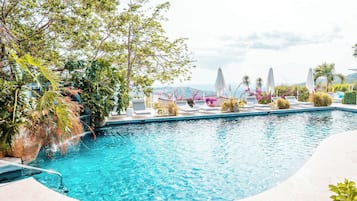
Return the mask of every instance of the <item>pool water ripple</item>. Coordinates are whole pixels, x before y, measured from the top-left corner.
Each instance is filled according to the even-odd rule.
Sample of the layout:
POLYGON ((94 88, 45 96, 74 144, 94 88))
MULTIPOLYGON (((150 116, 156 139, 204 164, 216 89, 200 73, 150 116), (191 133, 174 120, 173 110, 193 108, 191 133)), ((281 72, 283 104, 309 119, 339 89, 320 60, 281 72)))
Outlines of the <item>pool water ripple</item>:
MULTIPOLYGON (((311 155, 319 143, 329 135, 350 130, 357 129, 356 121, 357 113, 337 111, 324 111, 322 112, 258 116, 240 118, 216 119, 128 125, 110 128, 97 137, 95 142, 89 135, 76 147, 72 147, 65 156, 57 155, 52 159, 40 158, 34 163, 43 168, 55 169, 63 174, 66 187, 70 189, 69 196, 83 200, 204 200, 234 200, 256 194, 270 188, 295 173, 311 155)), ((57 179, 52 176, 41 174, 35 177, 47 186, 54 187, 58 184, 57 179)))

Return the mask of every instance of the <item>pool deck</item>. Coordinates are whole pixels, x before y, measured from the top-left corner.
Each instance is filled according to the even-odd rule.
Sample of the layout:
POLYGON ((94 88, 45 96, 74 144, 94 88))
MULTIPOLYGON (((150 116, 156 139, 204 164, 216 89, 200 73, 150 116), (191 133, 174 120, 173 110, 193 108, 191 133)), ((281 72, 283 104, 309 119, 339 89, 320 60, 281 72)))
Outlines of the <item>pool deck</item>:
POLYGON ((26 179, 21 180, 3 184, 0 185, 0 196, 1 200, 12 201, 47 201, 49 200, 54 201, 79 201, 52 190, 48 188, 31 177, 26 179))
POLYGON ((321 201, 328 201, 333 193, 329 191, 328 185, 331 184, 335 185, 339 182, 343 182, 345 178, 353 181, 357 181, 357 148, 356 144, 357 140, 357 131, 351 131, 345 133, 333 135, 322 141, 312 156, 299 171, 289 178, 276 186, 268 190, 257 195, 239 200, 242 201, 321 201))
MULTIPOLYGON (((286 180, 274 187, 266 191, 254 196, 240 200, 241 201, 317 201, 330 200, 329 196, 333 194, 328 189, 329 184, 335 184, 342 181, 346 178, 357 182, 357 131, 333 135, 321 142, 312 156, 298 172, 286 180)), ((135 123, 141 123, 184 120, 217 118, 262 115, 286 113, 292 113, 308 111, 335 110, 334 109, 357 112, 357 105, 350 105, 334 104, 329 107, 312 107, 294 108, 286 110, 255 110, 243 111, 236 113, 223 113, 219 112, 186 114, 180 114, 179 116, 171 117, 137 116, 127 117, 126 115, 112 116, 106 121, 106 125, 117 125, 135 123)), ((4 184, 0 184, 0 194, 1 200, 7 200, 18 201, 22 200, 33 201, 44 201, 48 200, 59 201, 75 201, 76 199, 71 198, 50 189, 38 182, 33 177, 21 180, 4 184)))

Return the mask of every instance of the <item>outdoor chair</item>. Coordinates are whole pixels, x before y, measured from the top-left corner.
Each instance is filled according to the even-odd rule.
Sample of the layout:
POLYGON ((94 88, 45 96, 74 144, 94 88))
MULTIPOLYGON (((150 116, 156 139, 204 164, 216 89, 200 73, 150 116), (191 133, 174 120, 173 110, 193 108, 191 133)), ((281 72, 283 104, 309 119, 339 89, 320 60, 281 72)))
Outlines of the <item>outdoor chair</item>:
POLYGON ((331 96, 333 103, 342 103, 343 97, 344 97, 344 93, 342 92, 335 92, 337 93, 332 92, 328 92, 329 95, 331 96))
POLYGON ((208 112, 209 111, 216 111, 220 110, 220 107, 212 107, 208 106, 205 100, 195 100, 194 103, 194 107, 198 109, 200 111, 208 112))
POLYGON ((180 111, 189 113, 193 113, 198 111, 198 109, 192 108, 189 106, 186 100, 182 101, 176 101, 176 105, 180 111))
POLYGON ((314 105, 310 102, 306 102, 298 101, 295 96, 285 96, 285 98, 289 103, 292 106, 311 106, 314 105))
POLYGON ((251 108, 253 107, 258 108, 256 107, 261 108, 265 108, 269 107, 270 109, 270 105, 266 104, 259 104, 257 99, 256 96, 247 96, 245 100, 246 102, 246 106, 245 104, 244 108, 251 108))
POLYGON ((132 101, 133 109, 135 114, 138 115, 144 115, 151 114, 152 112, 152 110, 146 108, 145 99, 135 99, 133 100, 132 101))

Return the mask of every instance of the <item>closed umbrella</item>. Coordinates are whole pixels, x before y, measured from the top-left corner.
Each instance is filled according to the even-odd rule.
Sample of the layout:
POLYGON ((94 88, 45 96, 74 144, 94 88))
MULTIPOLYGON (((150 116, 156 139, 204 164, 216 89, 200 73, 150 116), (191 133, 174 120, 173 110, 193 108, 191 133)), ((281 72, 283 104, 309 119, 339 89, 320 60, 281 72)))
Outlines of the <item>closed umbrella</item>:
POLYGON ((310 68, 307 76, 306 86, 309 92, 310 93, 314 92, 314 82, 312 68, 310 68))
POLYGON ((215 84, 216 91, 217 97, 223 97, 224 95, 225 81, 223 75, 222 70, 223 69, 219 68, 217 74, 217 76, 215 84))
POLYGON ((274 80, 273 70, 271 67, 269 70, 267 82, 267 92, 270 94, 274 94, 275 83, 274 80))

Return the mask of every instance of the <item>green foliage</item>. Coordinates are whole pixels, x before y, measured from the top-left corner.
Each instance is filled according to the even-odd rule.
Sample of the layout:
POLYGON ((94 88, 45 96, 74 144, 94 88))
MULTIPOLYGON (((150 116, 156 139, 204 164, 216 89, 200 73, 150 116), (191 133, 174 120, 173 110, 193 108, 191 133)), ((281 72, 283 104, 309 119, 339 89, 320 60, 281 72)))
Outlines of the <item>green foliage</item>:
POLYGON ((290 107, 290 103, 286 100, 282 98, 278 98, 276 101, 276 107, 279 109, 289 109, 290 107))
POLYGON ((356 104, 356 92, 346 92, 342 101, 343 104, 356 104))
MULTIPOLYGON (((65 60, 95 60, 99 58, 111 62, 120 72, 125 73, 128 89, 137 88, 147 94, 150 93, 150 87, 155 80, 163 82, 171 82, 175 79, 184 80, 190 79, 190 71, 193 62, 189 52, 184 38, 170 39, 166 36, 162 23, 166 20, 163 14, 169 9, 170 4, 166 2, 153 6, 148 0, 135 0, 125 5, 119 5, 119 0, 74 0, 70 1, 64 0, 45 1, 33 0, 12 2, 4 0, 0 9, 3 14, 0 18, 1 25, 0 38, 0 60, 6 60, 9 50, 14 49, 20 56, 31 53, 34 58, 40 58, 46 61, 48 66, 63 70, 57 66, 62 66, 65 60)), ((6 70, 5 64, 11 65, 11 62, 0 62, 0 77, 6 70)))
POLYGON ((125 86, 125 82, 122 76, 112 67, 110 63, 102 60, 95 60, 97 61, 90 62, 86 64, 84 69, 84 74, 77 71, 71 72, 72 79, 75 87, 82 90, 81 96, 84 106, 88 106, 91 111, 91 127, 99 126, 99 123, 104 120, 105 117, 109 115, 110 111, 113 109, 114 105, 118 105, 118 112, 127 107, 128 103, 128 98, 127 87, 125 86), (116 86, 118 86, 118 94, 115 93, 116 86))
POLYGON ((80 134, 82 126, 79 121, 78 113, 79 111, 78 106, 73 103, 67 98, 63 97, 57 89, 58 83, 58 77, 44 65, 42 61, 34 58, 27 54, 20 57, 12 50, 8 58, 13 64, 9 66, 12 72, 8 77, 1 77, 0 84, 2 89, 0 93, 0 143, 3 150, 7 150, 11 147, 13 138, 18 132, 20 126, 26 127, 30 129, 30 134, 39 136, 46 145, 50 145, 62 142, 63 140, 71 138, 73 135, 80 134), (42 89, 40 94, 36 93, 37 99, 30 95, 32 91, 27 85, 37 82, 42 89), (52 84, 51 91, 44 90, 43 82, 38 78, 41 78, 52 84))
POLYGON ((8 150, 11 146, 11 144, 14 134, 17 133, 19 127, 25 123, 25 118, 27 107, 24 95, 19 92, 21 88, 15 81, 8 81, 0 79, 0 125, 0 151, 8 150), (14 108, 17 107, 17 109, 14 108))
POLYGON ((336 194, 329 197, 334 201, 357 201, 357 189, 355 185, 355 182, 351 181, 350 181, 347 179, 345 179, 343 183, 337 183, 337 185, 329 185, 329 190, 336 194))
POLYGON ((310 95, 310 101, 314 103, 314 106, 318 107, 323 106, 328 106, 332 104, 332 98, 329 94, 321 92, 316 92, 318 93, 314 93, 310 95))
POLYGON ((334 92, 338 91, 347 92, 350 90, 350 84, 332 84, 334 85, 330 86, 328 90, 330 91, 334 91, 334 92))

